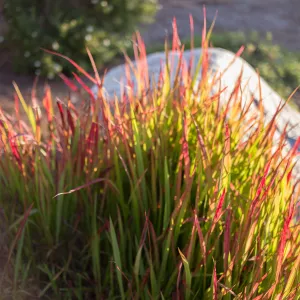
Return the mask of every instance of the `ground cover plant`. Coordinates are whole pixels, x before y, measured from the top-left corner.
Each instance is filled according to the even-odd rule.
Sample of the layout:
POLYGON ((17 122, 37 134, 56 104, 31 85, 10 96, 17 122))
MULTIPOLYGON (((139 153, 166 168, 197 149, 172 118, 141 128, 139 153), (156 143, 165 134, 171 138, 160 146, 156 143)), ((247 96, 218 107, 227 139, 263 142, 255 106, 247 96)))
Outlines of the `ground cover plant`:
MULTIPOLYGON (((299 228, 294 221, 295 204, 299 191, 292 175, 293 163, 297 146, 286 154, 282 150, 285 142, 283 134, 274 148, 272 143, 277 118, 265 126, 262 109, 255 115, 250 115, 249 104, 242 108, 238 93, 240 86, 239 80, 227 106, 221 106, 219 100, 220 91, 214 95, 210 94, 211 84, 208 80, 208 43, 211 31, 207 35, 204 23, 202 43, 203 55, 197 65, 203 79, 198 83, 190 73, 189 63, 180 65, 174 84, 170 82, 171 61, 162 71, 159 83, 150 86, 146 64, 141 61, 134 73, 138 80, 137 95, 125 90, 121 99, 106 99, 101 89, 102 81, 96 70, 94 78, 70 60, 80 73, 99 86, 99 92, 96 98, 74 72, 75 78, 87 92, 83 100, 88 106, 76 108, 68 101, 52 99, 50 88, 46 86, 42 109, 38 107, 33 90, 32 106, 27 104, 16 84, 16 114, 14 118, 1 111, 1 146, 0 177, 2 188, 0 195, 1 215, 7 226, 9 248, 0 287, 18 299, 34 293, 44 299, 295 299, 299 294, 300 266, 299 228), (27 112, 27 122, 18 118, 21 107, 27 112), (41 122, 47 119, 47 130, 41 130, 41 122)), ((147 52, 141 39, 137 34, 136 59, 145 57, 147 52)), ((182 51, 174 22, 174 36, 171 50, 182 51)), ((78 89, 73 81, 64 79, 72 91, 78 89)), ((131 85, 129 71, 126 82, 131 85)))

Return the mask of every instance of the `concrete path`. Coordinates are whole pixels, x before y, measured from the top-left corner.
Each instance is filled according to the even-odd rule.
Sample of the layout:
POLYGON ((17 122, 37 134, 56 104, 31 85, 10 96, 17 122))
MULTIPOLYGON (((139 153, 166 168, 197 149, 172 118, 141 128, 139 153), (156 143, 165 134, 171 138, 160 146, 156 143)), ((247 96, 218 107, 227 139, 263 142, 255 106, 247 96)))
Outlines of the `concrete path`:
POLYGON ((200 34, 203 26, 203 4, 206 3, 208 25, 212 22, 217 10, 218 13, 215 31, 249 31, 254 30, 262 33, 270 31, 273 35, 274 42, 278 43, 290 50, 300 50, 300 19, 299 15, 300 9, 300 0, 202 0, 160 0, 160 9, 156 17, 155 23, 149 26, 144 27, 143 37, 148 44, 164 40, 165 36, 166 30, 170 33, 172 32, 172 18, 175 16, 177 20, 179 32, 181 38, 189 38, 190 34, 189 21, 189 14, 192 13, 194 20, 196 33, 200 34))

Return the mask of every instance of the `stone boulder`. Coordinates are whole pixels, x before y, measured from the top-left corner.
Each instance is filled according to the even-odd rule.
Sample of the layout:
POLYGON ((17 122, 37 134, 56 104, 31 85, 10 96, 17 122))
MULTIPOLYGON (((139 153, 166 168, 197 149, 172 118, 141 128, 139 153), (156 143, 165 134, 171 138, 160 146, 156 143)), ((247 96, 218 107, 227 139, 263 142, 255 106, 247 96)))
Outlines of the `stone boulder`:
MULTIPOLYGON (((242 71, 242 78, 241 82, 242 94, 242 104, 248 103, 252 96, 256 101, 260 99, 259 78, 256 72, 245 60, 226 50, 218 48, 212 48, 208 50, 210 59, 211 80, 216 74, 217 78, 220 74, 220 79, 216 84, 214 92, 221 87, 221 89, 226 88, 221 97, 221 102, 225 104, 234 88, 238 78, 242 71)), ((286 135, 287 145, 286 150, 290 149, 294 144, 300 135, 300 114, 289 105, 287 104, 283 109, 276 119, 277 127, 274 143, 283 131, 287 123, 288 125, 288 134, 286 135)), ((271 88, 263 78, 260 78, 261 92, 262 101, 265 113, 265 118, 266 122, 270 121, 275 113, 278 106, 282 104, 284 100, 271 88)), ((124 87, 125 79, 125 65, 121 65, 112 69, 106 74, 104 82, 104 91, 108 97, 115 95, 120 96, 121 86, 124 87)), ((164 65, 166 60, 166 56, 164 52, 159 52, 147 56, 148 69, 150 77, 157 82, 162 65, 164 65)), ((202 48, 198 48, 191 51, 184 51, 183 58, 187 65, 192 55, 194 63, 192 69, 194 73, 197 63, 202 53, 202 48)), ((179 60, 180 54, 176 52, 169 52, 169 62, 172 62, 171 70, 176 70, 179 60)), ((294 172, 296 177, 300 178, 300 162, 297 162, 294 172)), ((136 80, 131 72, 134 85, 136 88, 136 80)), ((174 80, 175 71, 171 73, 171 80, 174 80)), ((256 108, 255 101, 251 109, 255 112, 256 108)), ((97 93, 97 88, 95 85, 92 92, 97 93)), ((201 72, 198 73, 198 79, 199 81, 201 72)), ((136 67, 136 62, 133 62, 133 66, 136 67)))

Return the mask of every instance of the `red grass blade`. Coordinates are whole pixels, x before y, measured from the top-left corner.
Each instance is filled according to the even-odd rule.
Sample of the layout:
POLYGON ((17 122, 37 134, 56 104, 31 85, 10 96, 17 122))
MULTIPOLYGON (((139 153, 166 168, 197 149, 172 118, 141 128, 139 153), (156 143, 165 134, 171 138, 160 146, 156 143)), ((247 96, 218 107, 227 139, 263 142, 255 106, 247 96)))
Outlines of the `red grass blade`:
POLYGON ((172 52, 176 51, 180 51, 180 45, 181 45, 178 33, 178 30, 176 18, 174 16, 172 24, 173 32, 173 37, 172 48, 172 52))
POLYGON ((20 117, 19 108, 19 99, 16 93, 14 93, 14 98, 15 110, 16 118, 18 121, 19 129, 21 133, 21 124, 20 119, 21 121, 20 117))
POLYGON ((47 85, 46 84, 45 91, 45 95, 43 100, 43 104, 46 110, 47 114, 48 121, 49 123, 52 122, 53 116, 52 98, 51 93, 50 87, 47 85))
POLYGON ((291 152, 291 156, 293 156, 293 157, 299 152, 298 149, 300 145, 300 137, 298 137, 293 147, 291 152))
POLYGON ((97 183, 102 182, 106 182, 116 193, 120 193, 119 192, 113 183, 109 180, 105 178, 99 178, 73 189, 67 192, 62 192, 57 194, 52 198, 55 198, 61 195, 65 195, 73 193, 80 190, 88 187, 97 183))
POLYGON ((98 139, 99 133, 99 127, 98 123, 94 123, 94 121, 91 126, 90 133, 89 131, 89 136, 88 136, 86 144, 87 144, 87 153, 91 155, 93 154, 92 147, 94 144, 94 149, 95 153, 97 151, 99 138, 98 139))
POLYGON ((236 51, 235 57, 240 57, 242 54, 245 48, 245 47, 243 44, 237 52, 236 51))
POLYGON ((9 142, 12 153, 16 160, 20 168, 21 168, 22 164, 21 157, 16 144, 14 136, 13 138, 12 136, 9 140, 9 142))
POLYGON ((72 91, 76 92, 78 91, 78 87, 67 77, 63 74, 59 74, 60 77, 64 82, 72 91))
POLYGON ((76 73, 72 73, 76 80, 82 87, 90 96, 93 101, 94 102, 95 102, 95 98, 93 93, 92 91, 83 81, 76 73))
POLYGON ((277 263, 276 276, 276 282, 279 282, 282 269, 283 261, 284 251, 289 234, 290 236, 290 231, 289 226, 294 214, 294 204, 292 200, 289 205, 289 209, 287 217, 285 219, 283 229, 282 229, 280 241, 278 249, 277 263))
POLYGON ((268 275, 268 273, 264 274, 260 280, 254 284, 254 285, 248 297, 250 297, 247 299, 251 299, 256 292, 259 286, 265 279, 268 275))
POLYGON ((64 111, 62 105, 58 100, 57 103, 57 104, 59 111, 61 117, 62 123, 63 128, 65 129, 66 126, 64 116, 64 111))
POLYGON ((203 6, 203 11, 204 23, 202 31, 202 48, 204 49, 206 45, 206 34, 207 30, 206 19, 206 8, 204 4, 203 6))
POLYGON ((194 20, 192 14, 189 15, 190 26, 191 36, 190 35, 191 39, 191 50, 195 49, 194 48, 194 20))
POLYGON ((214 264, 213 275, 213 298, 214 300, 218 300, 218 292, 217 290, 218 284, 216 270, 216 263, 214 264))
POLYGON ((86 50, 88 54, 89 58, 93 68, 95 77, 97 82, 98 87, 101 87, 102 83, 97 69, 95 62, 91 53, 89 49, 86 46, 86 50))
POLYGON ((68 123, 72 132, 73 136, 75 132, 75 127, 74 123, 73 118, 69 109, 67 111, 67 117, 68 123))
POLYGON ((255 209, 258 203, 260 198, 259 198, 264 187, 265 187, 266 179, 267 175, 268 175, 271 163, 271 159, 267 164, 266 168, 265 169, 264 174, 260 182, 257 190, 256 193, 255 197, 251 204, 250 209, 250 213, 249 215, 251 219, 252 217, 255 209))
POLYGON ((206 265, 206 259, 207 255, 206 246, 203 234, 199 223, 198 217, 195 212, 194 215, 194 224, 196 227, 198 235, 200 246, 202 253, 203 257, 204 265, 206 265))
POLYGON ((226 191, 224 188, 223 191, 218 203, 218 204, 214 218, 213 223, 217 223, 219 220, 222 214, 222 208, 224 203, 226 191))
POLYGON ((56 52, 45 49, 41 49, 48 53, 62 58, 66 60, 72 64, 76 69, 84 75, 92 82, 95 84, 97 84, 97 81, 92 77, 81 67, 71 59, 66 56, 56 52))

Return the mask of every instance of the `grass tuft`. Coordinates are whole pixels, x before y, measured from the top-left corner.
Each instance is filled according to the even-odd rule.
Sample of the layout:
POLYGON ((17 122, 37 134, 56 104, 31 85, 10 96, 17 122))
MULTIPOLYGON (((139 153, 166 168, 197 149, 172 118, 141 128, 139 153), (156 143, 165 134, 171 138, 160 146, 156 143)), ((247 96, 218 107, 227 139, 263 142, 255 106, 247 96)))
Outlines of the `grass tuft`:
MULTIPOLYGON (((284 136, 280 139, 274 150, 273 139, 275 125, 273 120, 265 126, 263 111, 258 109, 256 117, 251 116, 247 107, 242 107, 239 95, 240 80, 226 107, 220 106, 220 94, 211 96, 208 80, 209 60, 207 48, 210 41, 204 25, 202 42, 203 55, 199 62, 194 62, 202 72, 202 81, 198 83, 188 69, 177 70, 174 85, 170 80, 171 60, 161 74, 160 82, 150 88, 146 64, 141 62, 134 71, 138 83, 136 95, 129 91, 115 101, 105 98, 102 92, 102 79, 95 70, 95 79, 71 60, 77 71, 99 86, 99 93, 96 99, 76 74, 75 79, 88 94, 89 105, 82 109, 75 108, 67 98, 66 103, 52 100, 50 88, 46 87, 43 107, 35 111, 27 105, 16 84, 17 96, 28 116, 29 124, 1 112, 0 132, 1 136, 0 182, 3 188, 0 194, 0 203, 9 226, 10 250, 7 265, 14 268, 14 274, 6 272, 4 277, 13 281, 13 295, 33 282, 39 288, 39 295, 48 299, 274 299, 291 299, 299 295, 300 234, 299 227, 294 222, 295 204, 299 190, 292 177, 294 150, 283 154, 284 136), (40 122, 47 122, 44 130, 40 122)), ((146 58, 146 49, 138 34, 135 58, 146 58)), ((174 21, 173 50, 183 51, 174 21)), ((67 85, 74 91, 74 83, 62 76, 67 85)), ((191 17, 191 28, 193 33, 193 22, 191 17)), ((128 71, 132 66, 128 60, 128 71)), ((131 82, 127 71, 129 87, 131 82)))

